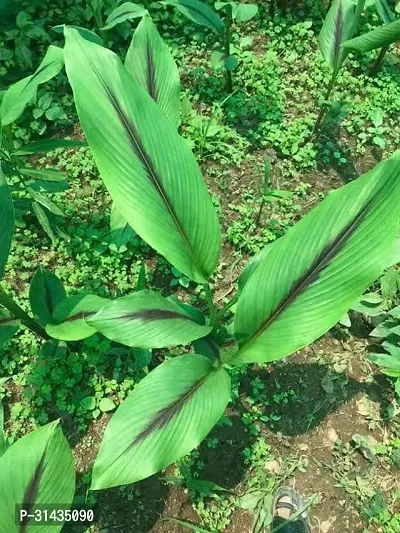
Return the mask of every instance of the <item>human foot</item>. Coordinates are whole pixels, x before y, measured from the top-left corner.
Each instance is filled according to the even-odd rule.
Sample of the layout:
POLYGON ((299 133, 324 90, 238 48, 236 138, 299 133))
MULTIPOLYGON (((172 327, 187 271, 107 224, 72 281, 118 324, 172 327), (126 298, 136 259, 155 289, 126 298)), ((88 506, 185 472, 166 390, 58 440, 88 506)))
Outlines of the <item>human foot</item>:
POLYGON ((283 520, 288 521, 288 527, 287 531, 303 533, 310 533, 307 511, 305 509, 305 505, 299 494, 293 489, 289 487, 280 487, 275 494, 272 512, 275 521, 283 520))

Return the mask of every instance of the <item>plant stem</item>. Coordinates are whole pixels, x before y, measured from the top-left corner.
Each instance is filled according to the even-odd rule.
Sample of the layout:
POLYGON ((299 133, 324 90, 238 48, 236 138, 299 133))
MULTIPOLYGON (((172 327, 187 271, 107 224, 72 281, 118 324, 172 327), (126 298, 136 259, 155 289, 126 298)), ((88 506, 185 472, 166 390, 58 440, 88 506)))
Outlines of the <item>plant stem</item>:
POLYGON ((326 92, 324 98, 322 105, 321 105, 319 113, 313 130, 312 137, 317 133, 320 126, 322 122, 325 117, 327 109, 326 103, 329 99, 331 95, 333 89, 338 75, 339 70, 333 71, 333 73, 326 92))
POLYGON ((276 0, 270 0, 269 11, 270 18, 271 16, 272 18, 275 14, 276 2, 276 0))
POLYGON ((255 222, 256 226, 256 229, 260 228, 259 227, 261 217, 263 208, 264 208, 265 202, 265 197, 263 194, 261 201, 259 211, 255 222))
POLYGON ((217 318, 216 316, 217 321, 220 321, 226 314, 233 305, 235 305, 238 299, 238 296, 236 295, 220 310, 217 314, 217 318))
POLYGON ((13 300, 11 296, 7 294, 3 287, 0 284, 0 304, 7 309, 27 327, 33 332, 42 338, 46 340, 49 338, 45 330, 32 318, 13 300))
POLYGON ((382 48, 381 48, 380 52, 375 61, 372 67, 371 66, 370 75, 373 76, 377 74, 377 73, 381 68, 384 61, 385 56, 389 48, 390 47, 384 47, 382 48))
MULTIPOLYGON (((232 22, 232 8, 231 4, 226 4, 225 34, 225 52, 226 60, 230 55, 231 28, 232 22)), ((232 73, 231 70, 225 69, 226 75, 226 88, 227 92, 232 93, 233 89, 232 73)))
POLYGON ((213 301, 213 298, 211 289, 210 284, 204 284, 204 289, 208 307, 210 315, 210 320, 212 325, 214 325, 216 321, 217 315, 217 309, 213 301))

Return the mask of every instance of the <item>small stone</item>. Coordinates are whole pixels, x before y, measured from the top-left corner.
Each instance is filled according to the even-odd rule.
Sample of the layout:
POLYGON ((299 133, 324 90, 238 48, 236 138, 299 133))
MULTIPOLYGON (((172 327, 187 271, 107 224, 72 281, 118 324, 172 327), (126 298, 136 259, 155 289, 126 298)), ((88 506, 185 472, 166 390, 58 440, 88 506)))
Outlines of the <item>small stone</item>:
POLYGON ((281 471, 281 467, 280 463, 276 460, 269 460, 271 461, 267 461, 264 465, 265 470, 274 474, 279 474, 281 471))
POLYGON ((333 524, 331 521, 327 520, 323 522, 319 525, 319 527, 321 532, 324 533, 328 533, 331 528, 333 524))
POLYGON ((327 436, 329 441, 333 444, 339 439, 339 437, 335 429, 331 427, 330 427, 327 432, 327 436))

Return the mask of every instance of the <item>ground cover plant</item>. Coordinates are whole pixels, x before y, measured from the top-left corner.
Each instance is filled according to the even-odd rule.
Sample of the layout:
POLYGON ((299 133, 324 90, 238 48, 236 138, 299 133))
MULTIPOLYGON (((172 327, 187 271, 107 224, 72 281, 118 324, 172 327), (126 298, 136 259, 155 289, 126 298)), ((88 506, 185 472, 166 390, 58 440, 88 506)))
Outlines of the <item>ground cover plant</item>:
POLYGON ((396 3, 351 1, 258 4, 210 3, 187 0, 162 3, 82 2, 75 5, 9 3, 3 23, 7 38, 0 42, 4 83, 1 103, 0 248, 0 475, 3 507, 0 524, 8 531, 48 529, 27 520, 19 527, 8 509, 18 504, 93 511, 92 518, 81 524, 58 520, 51 530, 99 532, 105 528, 139 532, 218 531, 264 531, 270 523, 273 491, 281 484, 295 482, 307 499, 316 531, 397 531, 399 520, 399 376, 398 353, 400 172, 398 110, 400 95, 395 22, 396 3), (18 32, 33 21, 47 32, 30 35, 31 66, 9 41, 17 20, 18 32), (18 476, 10 475, 23 458, 18 476))

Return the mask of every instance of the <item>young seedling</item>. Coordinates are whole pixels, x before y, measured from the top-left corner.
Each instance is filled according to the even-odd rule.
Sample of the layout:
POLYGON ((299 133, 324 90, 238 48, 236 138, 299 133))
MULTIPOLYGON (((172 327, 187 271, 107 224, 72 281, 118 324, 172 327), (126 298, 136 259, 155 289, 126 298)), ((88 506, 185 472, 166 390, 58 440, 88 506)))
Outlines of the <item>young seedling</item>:
MULTIPOLYGON (((375 0, 375 5, 378 13, 380 17, 384 24, 389 24, 396 20, 396 16, 391 10, 386 0, 375 0)), ((371 76, 376 75, 381 68, 383 64, 386 54, 390 47, 390 45, 386 46, 383 46, 380 51, 372 67, 370 72, 371 76)))
POLYGON ((246 22, 255 16, 259 10, 257 4, 252 4, 233 2, 215 2, 215 9, 225 11, 225 17, 224 21, 206 4, 198 0, 167 0, 167 3, 173 5, 195 23, 212 29, 220 38, 222 42, 223 50, 215 50, 212 54, 211 59, 211 63, 214 68, 223 67, 225 71, 226 83, 226 89, 228 93, 232 93, 233 89, 232 71, 236 69, 238 65, 238 61, 236 56, 232 51, 232 24, 246 22))
POLYGON ((385 0, 376 0, 376 7, 384 23, 383 25, 367 33, 355 38, 346 40, 343 44, 343 49, 347 51, 357 51, 363 53, 377 49, 381 49, 379 54, 371 70, 371 74, 377 73, 383 63, 386 54, 391 44, 400 41, 400 19, 396 19, 393 13, 389 8, 385 0))
POLYGON ((343 45, 344 42, 352 38, 358 26, 360 18, 364 8, 365 0, 358 0, 357 5, 355 5, 353 0, 334 0, 328 12, 319 36, 319 43, 321 52, 325 60, 331 68, 332 72, 331 77, 324 95, 321 100, 320 109, 313 130, 312 137, 317 134, 320 126, 329 108, 329 101, 339 73, 346 59, 349 52, 343 45))
POLYGON ((259 227, 262 211, 267 201, 273 200, 281 198, 287 198, 292 195, 292 191, 283 191, 278 189, 274 189, 270 187, 271 183, 271 176, 272 166, 270 161, 266 160, 264 164, 264 180, 263 193, 261 198, 260 207, 257 215, 256 222, 256 227, 259 227))
POLYGON ((222 9, 225 13, 224 50, 223 52, 217 51, 213 52, 212 57, 213 66, 218 66, 223 64, 226 75, 226 88, 227 92, 232 93, 233 89, 232 71, 236 69, 238 65, 238 61, 236 57, 232 52, 232 24, 246 22, 255 16, 258 11, 258 6, 255 4, 249 4, 233 2, 215 2, 215 7, 218 11, 222 9))

